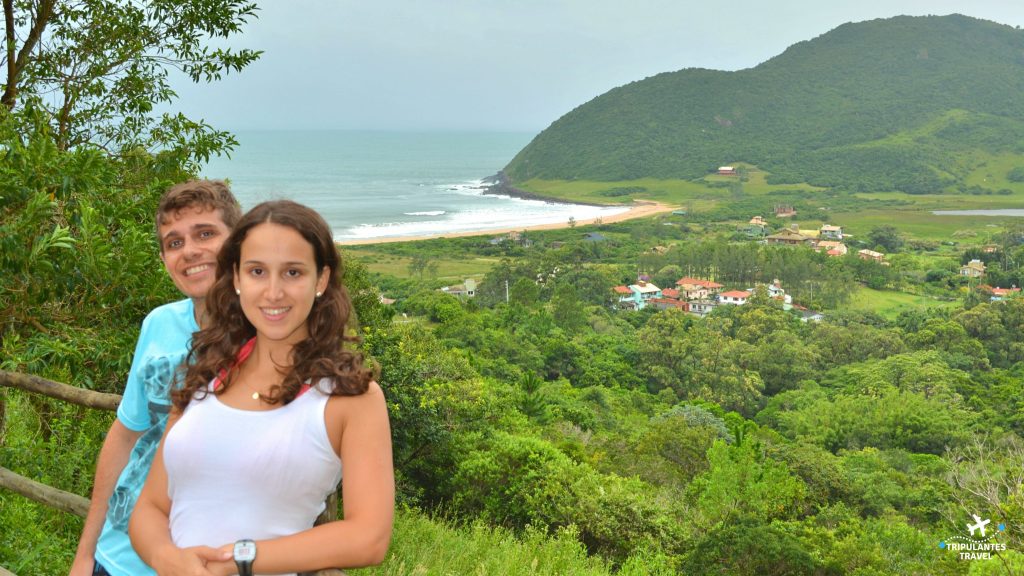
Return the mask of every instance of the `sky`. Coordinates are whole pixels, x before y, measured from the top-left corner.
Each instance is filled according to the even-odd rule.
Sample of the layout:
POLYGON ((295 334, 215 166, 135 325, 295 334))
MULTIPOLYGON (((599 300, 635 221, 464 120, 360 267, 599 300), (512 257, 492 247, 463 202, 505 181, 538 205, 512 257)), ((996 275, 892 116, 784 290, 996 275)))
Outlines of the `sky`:
POLYGON ((244 32, 230 39, 226 45, 265 51, 258 62, 211 85, 194 85, 183 78, 173 79, 179 98, 173 108, 223 129, 346 129, 404 131, 497 131, 538 132, 572 109, 617 86, 665 72, 686 68, 747 69, 783 52, 791 44, 815 38, 844 23, 896 16, 959 13, 1014 26, 1024 26, 1024 2, 1007 0, 735 0, 728 3, 694 0, 260 0, 258 18, 246 25, 244 32))

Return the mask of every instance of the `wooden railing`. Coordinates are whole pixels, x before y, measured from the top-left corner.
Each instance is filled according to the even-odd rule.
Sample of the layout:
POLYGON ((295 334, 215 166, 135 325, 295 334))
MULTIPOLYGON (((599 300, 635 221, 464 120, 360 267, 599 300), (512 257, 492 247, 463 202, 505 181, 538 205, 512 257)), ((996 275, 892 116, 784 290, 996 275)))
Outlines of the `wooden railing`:
MULTIPOLYGON (((90 408, 112 411, 116 411, 121 399, 120 395, 92 391, 30 375, 0 370, 0 387, 12 387, 90 408)), ((20 475, 0 465, 0 488, 6 489, 30 499, 61 511, 73 514, 84 518, 88 512, 89 502, 87 498, 49 486, 20 475)), ((317 519, 316 524, 332 521, 337 518, 337 492, 328 498, 324 513, 317 519)), ((307 576, 344 576, 344 572, 336 569, 328 569, 315 572, 307 576)), ((0 576, 16 576, 1 566, 0 566, 0 576)), ((4 435, 0 429, 0 439, 4 435)), ((0 427, 4 424, 0 418, 0 427)))

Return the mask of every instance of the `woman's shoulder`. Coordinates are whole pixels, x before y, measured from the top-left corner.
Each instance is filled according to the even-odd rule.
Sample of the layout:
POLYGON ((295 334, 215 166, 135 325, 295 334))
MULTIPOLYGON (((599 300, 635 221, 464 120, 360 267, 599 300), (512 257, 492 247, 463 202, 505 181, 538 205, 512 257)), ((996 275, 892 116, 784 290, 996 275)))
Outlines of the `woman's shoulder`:
POLYGON ((368 383, 366 391, 360 394, 338 394, 336 391, 338 386, 336 381, 333 378, 325 377, 320 379, 314 384, 309 386, 310 389, 315 390, 322 394, 332 396, 336 398, 358 398, 364 396, 383 396, 383 391, 379 384, 373 379, 368 383))
POLYGON ((387 411, 387 402, 384 398, 384 391, 376 381, 371 380, 366 392, 356 396, 332 396, 328 398, 326 409, 329 427, 339 425, 343 428, 350 424, 358 422, 367 423, 388 420, 387 411))

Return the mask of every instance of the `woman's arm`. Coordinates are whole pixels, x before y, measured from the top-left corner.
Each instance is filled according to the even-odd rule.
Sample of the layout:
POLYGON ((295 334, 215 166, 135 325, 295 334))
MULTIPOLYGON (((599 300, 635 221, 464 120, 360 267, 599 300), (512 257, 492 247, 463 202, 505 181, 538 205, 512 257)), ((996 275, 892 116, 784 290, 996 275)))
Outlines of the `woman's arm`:
POLYGON ((163 450, 167 435, 177 420, 178 415, 172 415, 169 419, 145 483, 129 521, 129 535, 133 546, 140 558, 161 576, 183 575, 202 576, 236 573, 232 555, 210 547, 197 547, 181 549, 174 545, 169 532, 169 516, 171 501, 168 495, 167 476, 163 458, 163 450))
MULTIPOLYGON (((340 430, 340 454, 343 464, 343 494, 344 518, 290 536, 269 540, 257 541, 257 554, 253 567, 255 573, 305 572, 328 568, 350 568, 380 564, 384 559, 391 540, 395 495, 390 426, 384 395, 377 382, 371 382, 367 392, 359 396, 334 397, 329 400, 326 415, 329 435, 336 437, 340 430)), ((228 550, 231 546, 223 546, 221 550, 228 550)))

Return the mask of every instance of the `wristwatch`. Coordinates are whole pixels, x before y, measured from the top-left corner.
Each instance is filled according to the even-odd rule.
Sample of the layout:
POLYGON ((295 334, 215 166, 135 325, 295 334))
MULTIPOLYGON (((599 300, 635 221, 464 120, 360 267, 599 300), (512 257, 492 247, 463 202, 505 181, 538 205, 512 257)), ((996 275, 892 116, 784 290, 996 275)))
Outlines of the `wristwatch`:
POLYGON ((233 557, 237 567, 239 576, 253 576, 253 563, 256 557, 256 543, 250 539, 242 539, 235 543, 233 549, 233 557))

